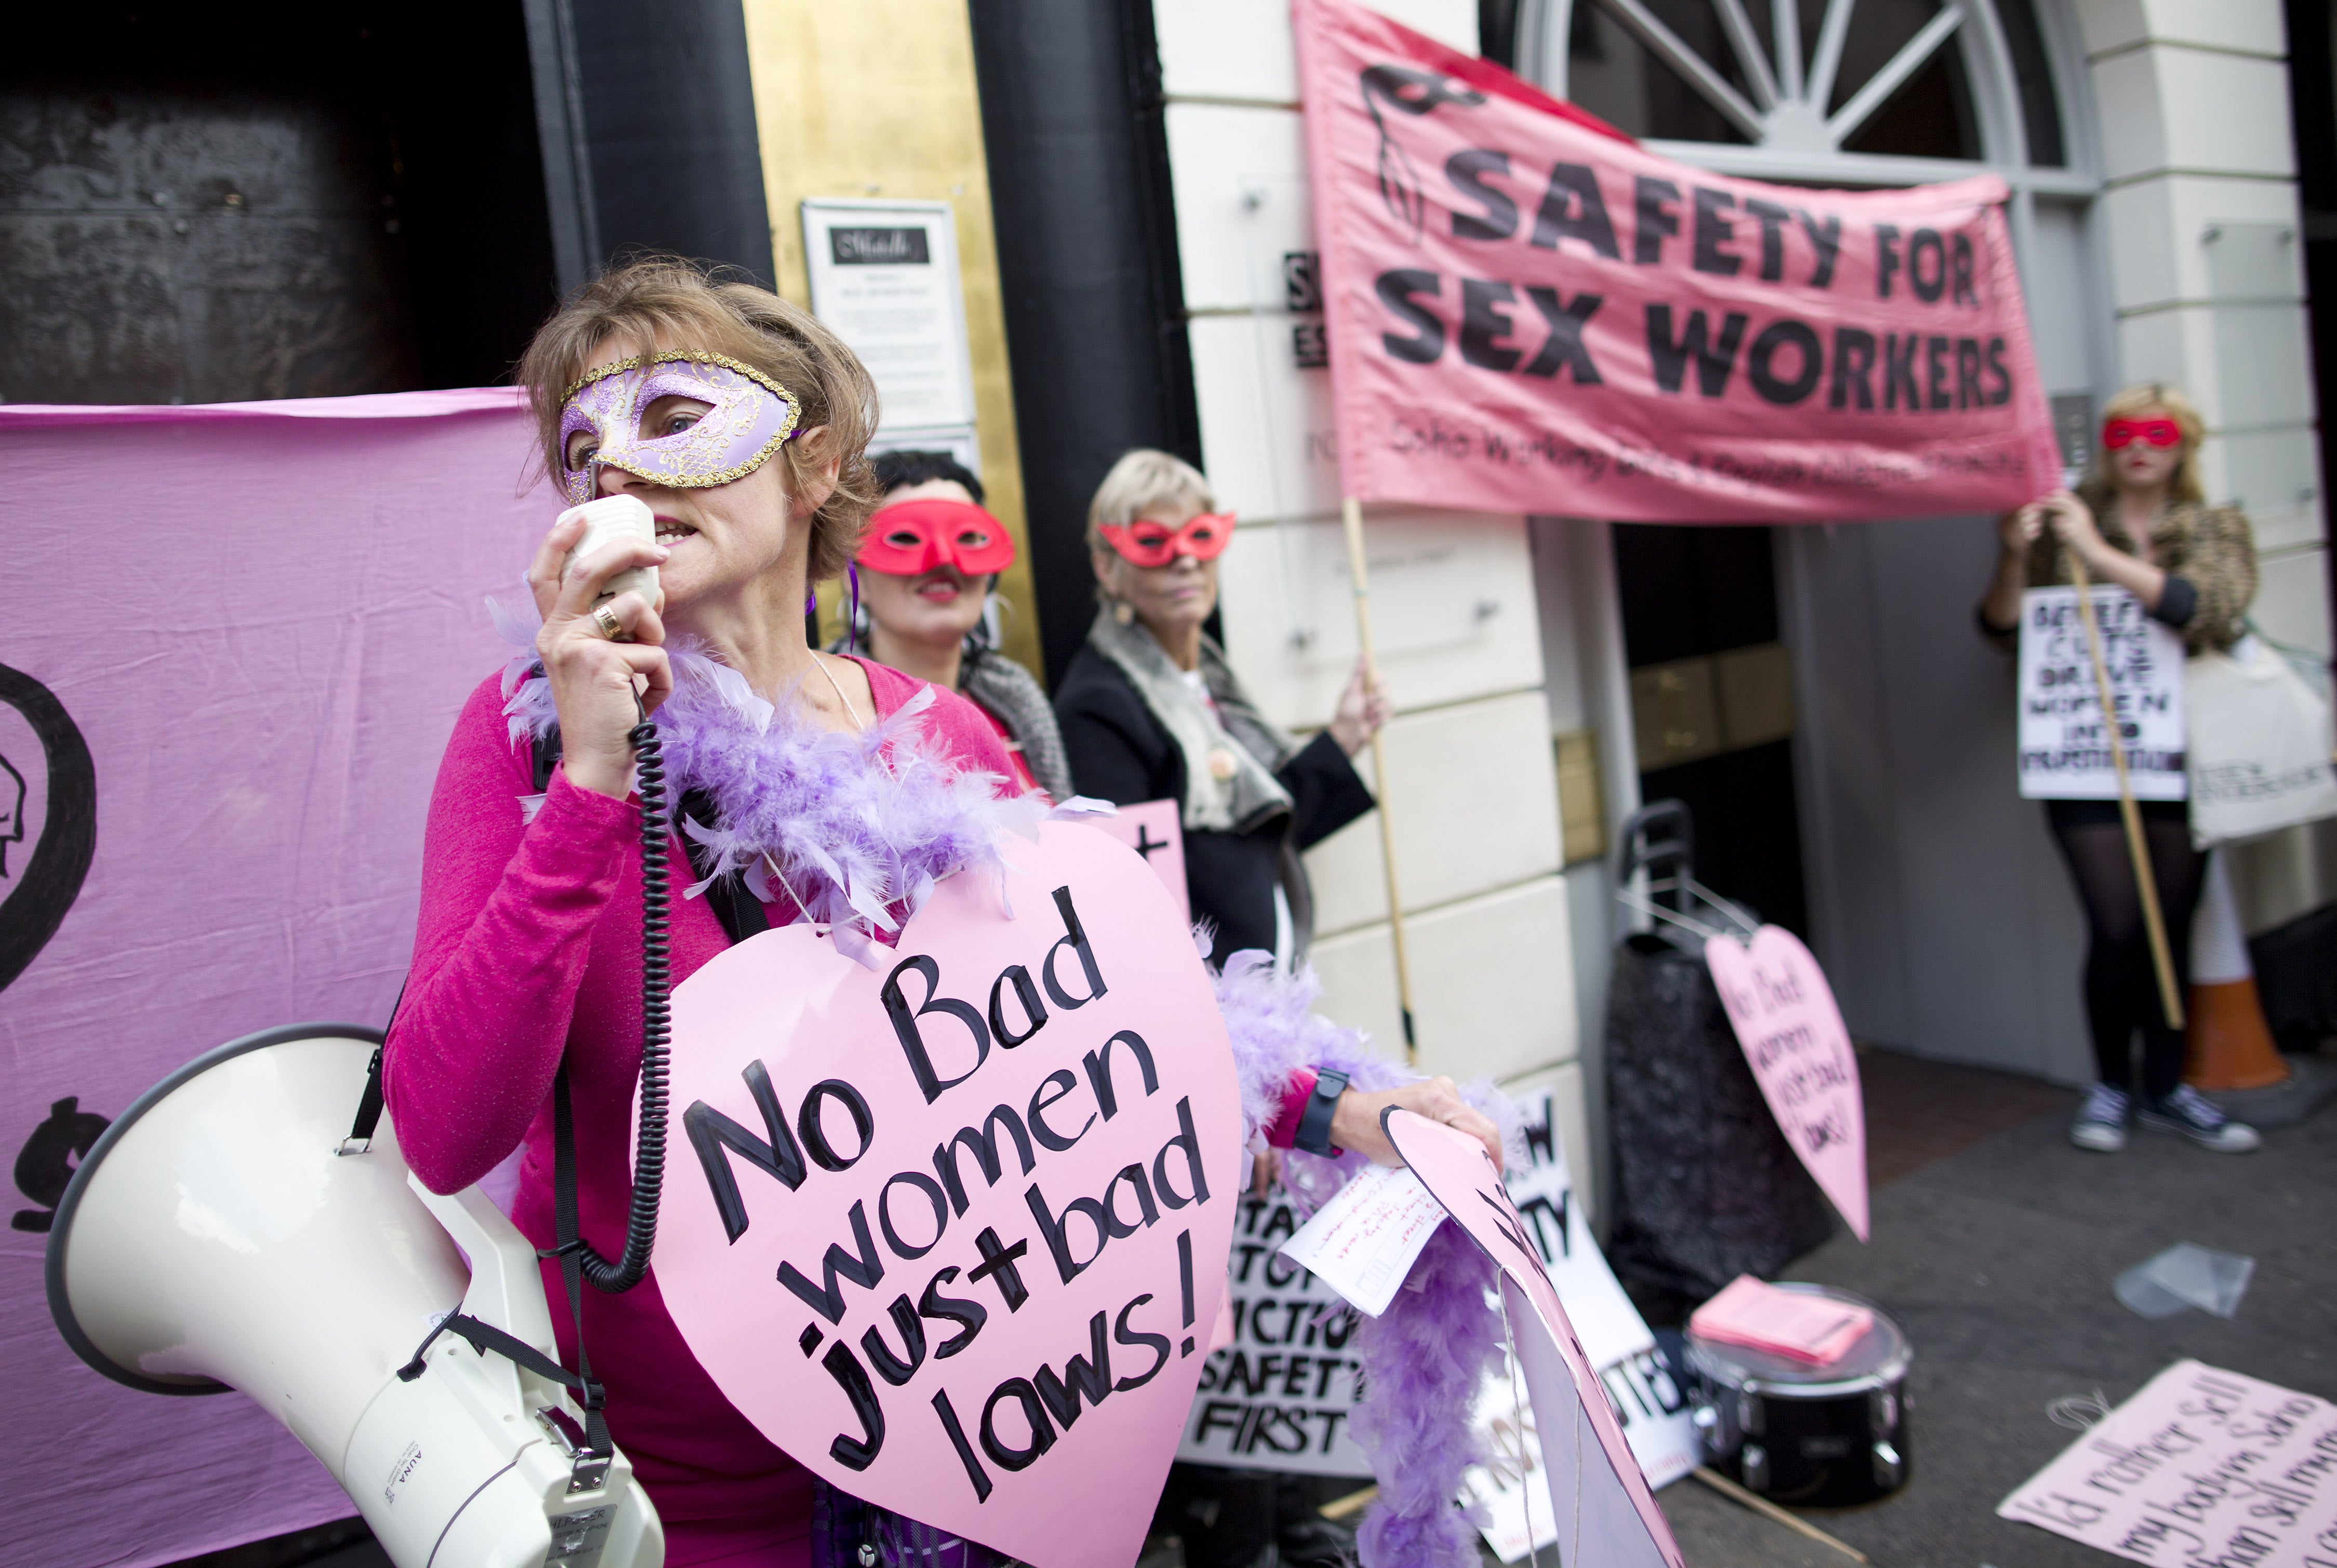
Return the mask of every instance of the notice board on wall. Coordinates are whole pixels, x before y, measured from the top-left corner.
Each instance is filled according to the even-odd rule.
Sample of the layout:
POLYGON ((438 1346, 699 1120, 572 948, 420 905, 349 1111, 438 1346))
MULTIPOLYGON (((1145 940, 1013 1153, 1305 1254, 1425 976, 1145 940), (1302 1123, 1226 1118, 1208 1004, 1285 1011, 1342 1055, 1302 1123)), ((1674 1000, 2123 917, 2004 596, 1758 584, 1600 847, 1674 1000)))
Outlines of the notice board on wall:
POLYGON ((967 328, 953 214, 947 201, 818 199, 800 204, 813 313, 841 336, 875 377, 880 398, 880 428, 875 449, 946 450, 977 472, 976 417, 967 328))

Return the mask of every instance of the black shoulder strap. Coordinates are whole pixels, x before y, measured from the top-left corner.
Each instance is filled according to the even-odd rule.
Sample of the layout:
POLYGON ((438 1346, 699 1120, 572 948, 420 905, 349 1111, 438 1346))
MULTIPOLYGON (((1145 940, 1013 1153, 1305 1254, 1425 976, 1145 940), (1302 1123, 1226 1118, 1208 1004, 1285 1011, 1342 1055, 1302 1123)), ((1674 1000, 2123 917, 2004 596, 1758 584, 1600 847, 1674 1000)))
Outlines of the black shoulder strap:
MULTIPOLYGON (((703 895, 733 944, 768 929, 768 920, 761 904, 744 885, 743 879, 735 872, 709 884, 703 895)), ((551 775, 562 753, 559 731, 555 728, 538 737, 533 745, 533 773, 534 790, 540 794, 548 789, 551 775)), ((712 801, 704 792, 693 790, 680 798, 680 815, 705 827, 711 827, 718 819, 712 801)), ((711 870, 704 847, 684 829, 678 833, 696 877, 703 881, 711 870)))
MULTIPOLYGON (((702 894, 734 944, 768 929, 769 921, 760 901, 745 886, 741 873, 734 872, 709 883, 702 894)), ((679 809, 682 817, 703 827, 712 827, 718 817, 711 798, 702 791, 693 790, 682 795, 679 809)), ((678 833, 697 879, 703 880, 711 872, 710 857, 703 846, 682 825, 678 833)))

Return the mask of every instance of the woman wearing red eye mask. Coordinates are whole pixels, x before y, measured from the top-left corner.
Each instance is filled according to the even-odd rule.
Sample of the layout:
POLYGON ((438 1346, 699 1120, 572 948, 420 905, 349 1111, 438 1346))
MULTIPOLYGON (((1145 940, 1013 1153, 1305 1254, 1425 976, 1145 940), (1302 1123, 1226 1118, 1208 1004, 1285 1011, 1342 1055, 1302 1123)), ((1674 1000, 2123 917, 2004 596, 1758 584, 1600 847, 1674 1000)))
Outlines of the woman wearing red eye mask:
POLYGON ((1200 473, 1168 453, 1139 450, 1124 455, 1103 482, 1090 508, 1090 546, 1103 607, 1054 695, 1058 718, 1078 793, 1126 804, 1170 797, 1182 802, 1185 861, 1192 915, 1214 927, 1213 963, 1242 950, 1265 950, 1289 962, 1303 955, 1311 930, 1311 898, 1299 852, 1371 809, 1374 800, 1349 761, 1386 718, 1387 699, 1365 687, 1360 663, 1325 730, 1302 748, 1257 710, 1203 625, 1217 605, 1218 559, 1232 539, 1234 517, 1217 509, 1200 473))
MULTIPOLYGON (((2251 528, 2237 508, 2207 506, 2194 458, 2205 427, 2195 409, 2177 390, 2156 382, 2126 388, 2107 404, 2095 470, 2075 492, 2060 490, 2000 520, 2000 561, 1977 618, 1984 633, 2009 649, 2016 645, 2023 589, 2073 581, 2068 558, 2078 557, 2094 580, 2127 589, 2151 616, 2180 632, 2189 653, 2228 650, 2239 638, 2258 582, 2251 528)), ((2107 1154, 2124 1147, 2129 1121, 2180 1134, 2218 1153, 2258 1147, 2259 1136, 2181 1083, 2185 1037, 2163 1016, 2130 858, 2116 801, 2048 801, 2048 817, 2087 911, 2090 940, 2083 986, 2099 1075, 2070 1129, 2078 1147, 2107 1154), (2129 1046, 2138 1029, 2144 1044, 2142 1083, 2133 1083, 2129 1046)), ((2141 802, 2139 807, 2179 988, 2187 986, 2191 923, 2205 873, 2205 854, 2192 846, 2186 802, 2141 802)))
MULTIPOLYGON (((880 663, 968 696, 990 718, 1016 766, 1019 782, 1060 802, 1073 794, 1052 707, 1035 678, 992 647, 985 612, 999 573, 1013 561, 1014 547, 1002 524, 984 509, 981 480, 944 452, 895 451, 872 459, 880 499, 857 551, 865 649, 880 663)), ((846 638, 830 649, 845 652, 846 638)))

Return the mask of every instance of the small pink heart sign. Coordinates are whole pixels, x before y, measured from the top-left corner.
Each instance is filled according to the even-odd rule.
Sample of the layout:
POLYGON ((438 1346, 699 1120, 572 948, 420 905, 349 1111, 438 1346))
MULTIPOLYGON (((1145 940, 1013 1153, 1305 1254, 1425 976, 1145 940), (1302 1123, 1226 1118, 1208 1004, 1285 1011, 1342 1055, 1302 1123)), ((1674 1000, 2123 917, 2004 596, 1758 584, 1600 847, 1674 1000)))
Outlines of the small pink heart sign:
POLYGON ((673 1132, 655 1268, 662 1296, 690 1349, 731 1402, 788 1455, 846 1492, 1044 1568, 1121 1567, 1137 1556, 1200 1375, 1223 1291, 1244 1163, 1239 1098, 1228 1042, 1206 971, 1166 888, 1139 855, 1089 826, 1045 823, 1035 843, 1011 840, 1002 885, 972 872, 946 879, 872 970, 803 924, 768 930, 728 949, 673 993, 673 1132))
POLYGON ((1791 931, 1763 924, 1747 945, 1724 934, 1706 941, 1706 959, 1755 1079, 1794 1151, 1863 1242, 1870 1234, 1864 1117, 1859 1072, 1850 1036, 1821 968, 1804 944, 1791 931))

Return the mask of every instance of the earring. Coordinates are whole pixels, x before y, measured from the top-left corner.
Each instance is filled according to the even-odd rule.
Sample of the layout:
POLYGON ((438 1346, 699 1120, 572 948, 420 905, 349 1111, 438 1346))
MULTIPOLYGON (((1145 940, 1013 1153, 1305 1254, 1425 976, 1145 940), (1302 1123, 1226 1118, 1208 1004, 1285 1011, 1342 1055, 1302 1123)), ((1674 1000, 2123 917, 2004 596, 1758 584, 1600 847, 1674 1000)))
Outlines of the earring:
POLYGON ((1132 607, 1123 600, 1114 599, 1111 611, 1113 618, 1119 625, 1125 627, 1132 624, 1135 618, 1132 607))

